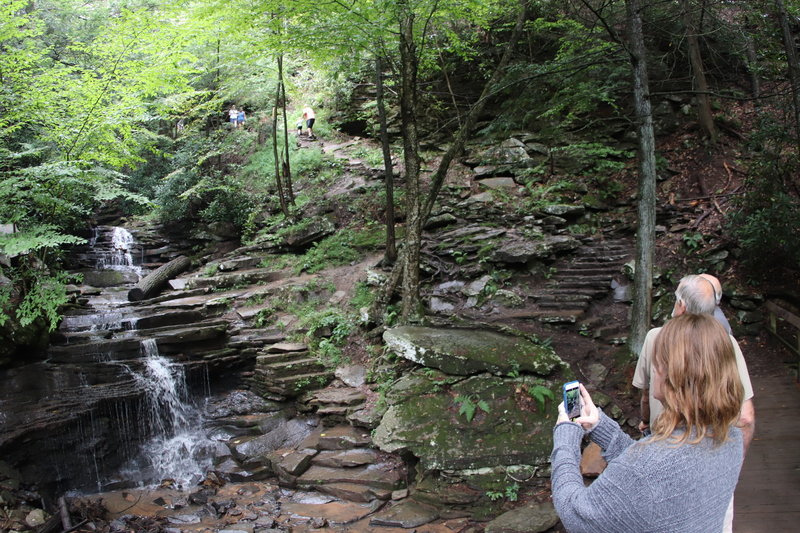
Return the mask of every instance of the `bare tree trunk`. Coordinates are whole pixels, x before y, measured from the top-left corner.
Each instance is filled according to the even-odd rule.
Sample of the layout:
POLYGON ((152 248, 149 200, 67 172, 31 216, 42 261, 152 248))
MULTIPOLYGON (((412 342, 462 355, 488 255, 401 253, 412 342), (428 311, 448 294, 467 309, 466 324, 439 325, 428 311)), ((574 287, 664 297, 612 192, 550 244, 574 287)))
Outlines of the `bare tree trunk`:
POLYGON ((423 312, 419 291, 420 279, 419 269, 421 242, 422 218, 419 145, 417 122, 417 106, 416 87, 418 67, 414 34, 414 15, 407 0, 399 0, 401 79, 400 105, 403 136, 406 190, 406 213, 405 260, 403 264, 401 320, 404 324, 421 320, 423 312))
POLYGON ((800 66, 796 52, 795 43, 789 24, 788 16, 784 5, 783 0, 775 0, 776 9, 777 9, 787 55, 788 70, 792 91, 794 110, 796 138, 799 146, 800 144, 800 66))
POLYGON ((287 205, 295 206, 295 200, 293 192, 290 163, 289 154, 289 130, 287 121, 286 106, 286 97, 283 68, 283 54, 280 54, 278 58, 279 84, 281 96, 281 107, 283 116, 284 134, 284 151, 283 174, 287 205))
POLYGON ((178 256, 178 257, 161 266, 143 278, 129 291, 127 296, 129 301, 139 301, 156 295, 162 290, 169 280, 188 269, 191 265, 191 260, 185 256, 178 256))
MULTIPOLYGON (((714 124, 709 95, 709 89, 704 70, 696 28, 694 24, 690 8, 690 0, 681 0, 687 40, 688 50, 693 77, 693 87, 697 103, 698 119, 701 127, 710 141, 715 144, 717 138, 717 132, 714 124)), ((701 183, 701 189, 705 184, 701 183)))
POLYGON ((397 256, 395 228, 394 195, 394 179, 388 133, 387 118, 384 98, 383 69, 380 51, 376 55, 375 63, 376 73, 376 99, 379 122, 381 143, 384 163, 384 172, 386 203, 386 238, 385 261, 389 264, 395 263, 397 256))
POLYGON ((632 65, 634 86, 634 96, 639 144, 639 158, 638 229, 636 239, 636 259, 630 339, 628 345, 632 353, 638 356, 651 322, 651 303, 653 260, 655 244, 655 216, 656 182, 655 147, 646 57, 639 0, 626 0, 630 46, 629 52, 632 65))
POLYGON ((748 71, 750 75, 751 87, 751 94, 756 104, 759 105, 760 91, 760 79, 758 73, 758 60, 754 41, 749 30, 749 19, 745 17, 742 25, 745 42, 745 52, 747 60, 748 71))
POLYGON ((272 115, 272 140, 275 176, 281 210, 286 218, 290 217, 289 209, 287 205, 283 186, 281 162, 279 155, 277 133, 277 118, 278 108, 280 104, 280 86, 277 86, 276 93, 275 102, 272 115))

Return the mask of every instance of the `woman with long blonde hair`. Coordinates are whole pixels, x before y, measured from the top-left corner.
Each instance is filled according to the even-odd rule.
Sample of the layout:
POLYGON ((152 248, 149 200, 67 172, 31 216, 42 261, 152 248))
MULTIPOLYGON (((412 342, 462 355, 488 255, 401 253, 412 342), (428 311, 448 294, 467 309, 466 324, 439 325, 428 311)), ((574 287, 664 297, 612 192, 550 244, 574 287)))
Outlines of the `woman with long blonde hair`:
POLYGON ((725 513, 738 479, 743 457, 742 433, 736 426, 744 394, 730 337, 721 325, 710 315, 684 314, 668 322, 657 336, 654 354, 654 396, 664 404, 664 411, 652 426, 653 434, 637 442, 621 430, 618 424, 597 409, 585 388, 581 384, 582 414, 571 423, 561 404, 554 434, 554 445, 551 457, 553 502, 568 532, 649 533, 715 533, 722 530, 725 513), (580 444, 585 433, 601 447, 609 466, 590 486, 585 486, 579 467, 581 456, 580 444))

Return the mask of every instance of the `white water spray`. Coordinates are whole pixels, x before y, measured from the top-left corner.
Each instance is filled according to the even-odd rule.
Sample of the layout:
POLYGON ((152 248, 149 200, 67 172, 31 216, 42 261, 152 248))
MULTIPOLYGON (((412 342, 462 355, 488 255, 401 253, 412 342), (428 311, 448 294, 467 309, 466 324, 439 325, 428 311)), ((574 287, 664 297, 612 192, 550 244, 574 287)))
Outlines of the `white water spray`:
MULTIPOLYGON (((202 430, 201 413, 190 403, 183 367, 160 355, 155 339, 142 340, 141 349, 145 365, 141 373, 132 373, 137 385, 144 393, 144 407, 140 422, 144 431, 152 437, 144 443, 141 451, 142 461, 147 461, 139 483, 146 484, 156 483, 166 479, 172 479, 181 487, 198 480, 205 473, 205 466, 214 448, 214 443, 208 439, 202 430)), ((125 475, 130 479, 134 476, 136 467, 132 467, 125 475)))

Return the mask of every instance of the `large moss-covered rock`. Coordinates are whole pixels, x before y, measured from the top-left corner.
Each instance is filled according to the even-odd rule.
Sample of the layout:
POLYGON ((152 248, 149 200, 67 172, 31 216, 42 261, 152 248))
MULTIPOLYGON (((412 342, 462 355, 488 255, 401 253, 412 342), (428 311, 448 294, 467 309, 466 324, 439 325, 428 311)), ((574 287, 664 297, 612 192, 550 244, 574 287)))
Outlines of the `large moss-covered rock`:
POLYGON ((415 326, 402 326, 385 331, 383 336, 388 348, 400 356, 425 366, 439 369, 446 373, 456 375, 470 375, 486 372, 497 374, 506 374, 520 372, 531 372, 545 377, 564 364, 550 347, 537 344, 523 337, 485 329, 471 329, 439 328, 415 326))
POLYGON ((548 381, 531 376, 508 378, 484 374, 467 378, 452 384, 441 380, 441 374, 421 370, 400 379, 386 399, 391 404, 373 435, 373 442, 386 452, 408 451, 420 459, 420 465, 427 470, 475 470, 500 466, 523 465, 541 466, 547 463, 552 446, 552 429, 557 415, 556 407, 560 397, 561 380, 548 381), (472 419, 468 420, 462 409, 468 401, 475 407, 472 419), (543 405, 532 397, 538 393, 546 399, 543 405))

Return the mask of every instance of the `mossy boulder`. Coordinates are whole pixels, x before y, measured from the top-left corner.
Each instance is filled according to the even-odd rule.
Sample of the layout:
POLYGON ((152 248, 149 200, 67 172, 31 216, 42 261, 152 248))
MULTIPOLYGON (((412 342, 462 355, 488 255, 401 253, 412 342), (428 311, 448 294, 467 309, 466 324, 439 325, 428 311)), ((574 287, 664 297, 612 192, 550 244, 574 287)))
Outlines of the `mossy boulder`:
POLYGON ((426 470, 471 471, 502 466, 531 465, 534 469, 546 465, 552 446, 552 429, 555 423, 562 379, 548 380, 532 376, 512 378, 496 376, 486 373, 457 381, 443 380, 441 374, 425 370, 418 370, 400 379, 386 396, 390 406, 373 434, 373 441, 381 449, 388 452, 409 452, 419 458, 421 467, 426 470), (465 403, 473 405, 472 416, 468 421, 465 403))
POLYGON ((547 376, 565 364, 549 346, 538 344, 524 337, 485 329, 473 329, 441 328, 414 326, 402 326, 385 331, 383 337, 388 348, 399 356, 425 366, 438 369, 448 374, 465 376, 486 372, 505 375, 518 372, 547 376))

